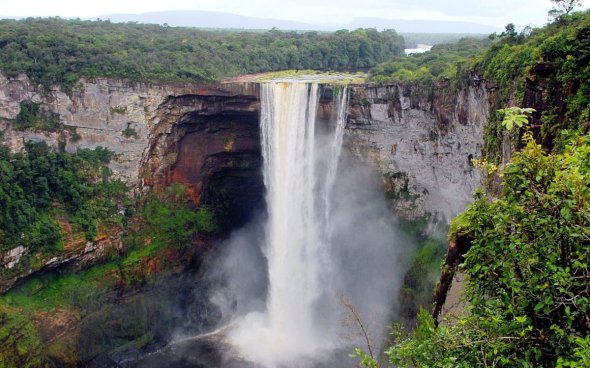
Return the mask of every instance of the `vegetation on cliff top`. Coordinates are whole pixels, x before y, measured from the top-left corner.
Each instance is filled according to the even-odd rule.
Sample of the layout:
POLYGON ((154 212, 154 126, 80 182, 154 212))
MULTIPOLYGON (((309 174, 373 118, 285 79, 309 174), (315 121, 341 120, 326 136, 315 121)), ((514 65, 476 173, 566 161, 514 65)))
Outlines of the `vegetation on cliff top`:
MULTIPOLYGON (((544 106, 543 111, 533 115, 532 127, 536 138, 547 148, 562 148, 568 137, 561 132, 567 131, 585 132, 590 128, 590 11, 561 16, 557 21, 543 28, 530 30, 524 34, 510 33, 492 46, 487 52, 476 60, 476 69, 481 76, 492 83, 498 90, 497 109, 511 104, 530 108, 539 103, 544 106), (531 98, 526 99, 525 93, 527 86, 531 89, 540 88, 544 90, 543 101, 536 101, 531 98)), ((501 114, 495 114, 486 127, 484 154, 491 160, 498 162, 503 134, 501 114)))
POLYGON ((347 70, 373 67, 379 63, 403 54, 404 40, 393 29, 380 32, 373 29, 344 30, 333 33, 308 32, 304 33, 275 31, 253 32, 205 31, 200 29, 130 23, 120 24, 103 21, 66 20, 57 18, 43 19, 30 18, 23 20, 0 20, 0 70, 6 75, 12 77, 24 72, 36 83, 40 83, 47 87, 57 84, 70 89, 80 77, 114 77, 149 82, 161 80, 176 82, 194 82, 213 81, 241 74, 291 69, 347 70))
POLYGON ((370 76, 368 80, 377 83, 419 83, 423 86, 431 88, 436 81, 445 80, 457 80, 464 75, 468 75, 471 70, 472 66, 471 58, 479 52, 482 52, 490 46, 492 42, 487 38, 483 39, 479 38, 463 38, 456 42, 445 44, 436 45, 428 52, 410 55, 406 57, 399 57, 379 65, 370 71, 370 76))
MULTIPOLYGON (((488 39, 463 39, 454 44, 437 45, 429 52, 393 59, 372 69, 368 80, 378 83, 407 83, 420 84, 427 95, 436 85, 453 88, 464 87, 473 82, 483 83, 491 93, 496 104, 492 110, 500 109, 506 106, 539 107, 531 105, 540 104, 547 107, 533 115, 532 130, 543 146, 550 149, 554 146, 563 147, 565 141, 563 131, 587 131, 590 127, 590 57, 590 12, 567 13, 563 11, 554 22, 542 28, 534 29, 526 28, 519 33, 511 23, 500 35, 493 34, 488 39), (534 90, 543 90, 542 101, 524 95, 527 88, 534 90)), ((502 115, 493 113, 486 127, 484 154, 488 160, 495 163, 499 161, 504 132, 501 125, 502 115)), ((518 144, 519 134, 513 134, 513 143, 518 144)))

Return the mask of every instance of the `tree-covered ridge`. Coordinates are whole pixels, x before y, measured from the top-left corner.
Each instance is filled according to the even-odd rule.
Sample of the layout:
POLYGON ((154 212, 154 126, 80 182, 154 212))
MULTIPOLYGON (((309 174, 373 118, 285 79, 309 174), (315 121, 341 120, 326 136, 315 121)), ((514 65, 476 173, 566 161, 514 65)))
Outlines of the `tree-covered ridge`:
POLYGON ((34 250, 52 251, 61 245, 64 231, 57 220, 73 225, 76 231, 83 232, 88 240, 92 240, 96 234, 98 223, 118 222, 122 219, 119 210, 126 197, 126 187, 122 182, 112 179, 110 170, 105 166, 111 158, 110 152, 102 148, 94 150, 82 149, 76 154, 53 150, 44 143, 27 142, 25 153, 11 153, 7 147, 0 147, 0 251, 7 250, 19 245, 29 247, 34 250))
MULTIPOLYGON (((562 148, 565 141, 561 133, 564 129, 583 132, 589 129, 590 111, 590 12, 580 12, 560 17, 557 21, 545 27, 518 34, 510 27, 488 51, 475 60, 475 69, 479 75, 496 86, 499 92, 496 109, 511 105, 528 107, 536 101, 525 101, 525 93, 527 86, 534 88, 538 86, 545 90, 542 103, 544 111, 533 115, 533 130, 544 146, 550 148, 557 146, 562 148)), ((491 160, 499 159, 499 149, 502 139, 501 115, 495 115, 486 128, 486 147, 483 152, 491 160)))
POLYGON ((462 38, 458 42, 436 45, 429 51, 424 53, 410 55, 406 57, 399 57, 379 65, 370 71, 369 81, 380 83, 393 83, 416 82, 426 86, 432 86, 435 81, 447 79, 458 80, 463 74, 467 74, 472 66, 472 62, 471 58, 479 52, 482 52, 491 45, 490 39, 473 38, 462 38))
POLYGON ((48 86, 54 85, 71 86, 81 77, 119 77, 142 81, 166 80, 176 82, 193 81, 215 81, 225 77, 242 74, 289 69, 332 69, 336 70, 369 68, 392 58, 403 54, 404 41, 393 29, 380 32, 373 29, 344 30, 333 33, 268 31, 264 32, 237 32, 207 31, 199 29, 130 23, 120 24, 103 21, 64 20, 59 18, 41 19, 30 18, 23 20, 0 20, 0 71, 11 77, 24 72, 35 82, 48 86))

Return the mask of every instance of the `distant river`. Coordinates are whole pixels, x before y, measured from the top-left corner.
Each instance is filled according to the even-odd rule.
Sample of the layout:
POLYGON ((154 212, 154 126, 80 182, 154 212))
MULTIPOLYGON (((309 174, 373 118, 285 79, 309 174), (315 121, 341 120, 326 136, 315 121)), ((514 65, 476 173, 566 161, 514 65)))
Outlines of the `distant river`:
POLYGON ((406 56, 407 55, 419 53, 422 53, 428 51, 433 47, 429 45, 419 44, 418 44, 416 48, 413 48, 405 49, 406 56))

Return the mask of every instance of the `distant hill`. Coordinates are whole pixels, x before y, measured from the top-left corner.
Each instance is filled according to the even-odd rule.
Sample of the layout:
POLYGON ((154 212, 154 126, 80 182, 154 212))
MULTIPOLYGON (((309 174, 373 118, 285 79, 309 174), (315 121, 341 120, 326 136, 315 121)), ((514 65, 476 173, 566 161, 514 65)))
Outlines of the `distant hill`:
POLYGON ((270 29, 275 27, 282 30, 303 30, 334 31, 340 29, 372 28, 383 29, 394 29, 399 32, 426 33, 456 33, 487 34, 499 31, 499 28, 475 23, 422 20, 407 20, 372 18, 357 18, 351 22, 328 26, 276 19, 269 19, 243 16, 229 13, 201 11, 166 11, 162 12, 152 12, 140 14, 109 14, 96 17, 104 20, 109 19, 113 22, 137 22, 141 23, 166 24, 173 26, 232 29, 270 29))

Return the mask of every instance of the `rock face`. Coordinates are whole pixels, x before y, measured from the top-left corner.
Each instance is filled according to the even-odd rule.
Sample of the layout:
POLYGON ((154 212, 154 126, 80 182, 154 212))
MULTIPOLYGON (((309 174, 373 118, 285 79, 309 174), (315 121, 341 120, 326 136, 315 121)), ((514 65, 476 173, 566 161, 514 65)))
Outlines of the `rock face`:
POLYGON ((472 167, 471 158, 479 158, 483 144, 483 129, 489 115, 486 89, 476 84, 453 94, 435 91, 433 96, 428 97, 415 86, 356 87, 351 101, 349 121, 347 127, 347 143, 351 151, 362 160, 372 163, 383 175, 383 182, 386 193, 401 217, 412 220, 430 214, 448 221, 471 201, 472 192, 480 185, 481 178, 479 170, 472 167))
MULTIPOLYGON (((23 150, 26 140, 43 141, 54 147, 63 146, 69 151, 104 146, 118 155, 109 165, 114 174, 128 185, 132 194, 142 194, 150 190, 161 191, 178 182, 187 187, 187 200, 196 205, 208 205, 220 215, 221 232, 226 234, 245 223, 258 211, 263 210, 264 187, 261 169, 261 149, 258 123, 260 106, 259 87, 256 83, 230 83, 210 86, 136 83, 110 79, 81 80, 72 92, 66 94, 58 89, 47 91, 32 85, 24 75, 10 80, 0 75, 0 142, 14 151, 23 150), (13 123, 23 102, 36 102, 46 111, 57 114, 66 129, 59 132, 16 130, 13 123)), ((391 206, 402 218, 413 220, 430 216, 446 221, 462 209, 481 180, 479 172, 471 166, 471 158, 478 158, 482 148, 483 128, 488 118, 488 94, 484 87, 476 85, 451 93, 442 88, 428 96, 416 86, 385 86, 357 85, 350 87, 349 115, 345 135, 345 146, 355 159, 373 166, 382 177, 382 184, 391 206)), ((97 366, 110 366, 110 351, 117 351, 130 328, 125 321, 143 321, 139 331, 156 331, 158 341, 169 341, 176 327, 187 325, 186 316, 195 316, 188 334, 198 333, 218 317, 206 302, 206 284, 198 288, 203 294, 193 293, 201 275, 188 266, 163 278, 158 286, 119 301, 116 308, 107 303, 83 318, 68 310, 59 311, 54 315, 40 315, 38 323, 47 341, 60 345, 63 337, 66 347, 77 342, 77 356, 57 356, 61 362, 106 358, 107 363, 93 362, 97 366), (116 319, 121 327, 114 332, 103 328, 116 319)), ((87 267, 107 257, 110 252, 125 252, 119 229, 110 229, 89 242, 68 233, 63 253, 56 256, 34 259, 25 243, 0 254, 0 294, 7 291, 23 278, 52 269, 87 267)), ((324 124, 334 112, 332 96, 335 86, 322 86, 318 111, 318 124, 324 124)), ((117 300, 116 291, 112 291, 111 300, 117 300)))
POLYGON ((70 95, 56 89, 45 91, 31 84, 25 75, 10 80, 0 74, 0 129, 4 130, 2 141, 14 151, 22 149, 25 140, 46 141, 49 145, 56 146, 61 138, 64 142, 68 151, 74 151, 78 148, 94 148, 102 146, 116 153, 119 157, 111 163, 111 168, 115 174, 132 187, 136 188, 140 183, 140 163, 149 150, 151 137, 158 134, 169 122, 164 120, 170 116, 166 114, 169 105, 165 104, 171 96, 228 96, 244 94, 256 96, 257 90, 249 90, 250 84, 234 84, 221 86, 176 85, 170 84, 147 84, 118 80, 100 78, 90 81, 81 79, 70 95), (20 104, 23 100, 42 104, 49 111, 59 114, 60 122, 80 135, 74 139, 71 132, 63 134, 14 130, 9 122, 16 117, 20 110, 20 104))
MULTIPOLYGON (((139 190, 151 185, 162 186, 177 181, 189 185, 192 199, 198 203, 208 182, 229 169, 232 176, 240 176, 246 171, 258 170, 260 157, 258 132, 259 92, 256 83, 232 83, 213 86, 146 84, 110 79, 82 80, 69 95, 57 89, 47 92, 32 85, 24 75, 11 80, 0 75, 0 119, 4 133, 2 141, 15 151, 22 149, 25 140, 45 141, 55 147, 61 139, 69 151, 84 148, 106 147, 119 155, 110 165, 114 173, 134 189, 139 190), (9 122, 17 116, 22 101, 38 102, 60 116, 60 121, 71 130, 63 134, 14 130, 9 122)), ((417 86, 359 86, 352 87, 346 138, 347 147, 358 159, 373 164, 383 176, 383 185, 396 210, 403 218, 414 219, 429 213, 448 219, 470 201, 472 191, 480 184, 480 173, 471 166, 470 159, 479 156, 482 146, 483 127, 488 117, 488 96, 485 88, 475 85, 454 93, 437 92, 427 97, 417 86)), ((323 93, 318 116, 329 115, 331 90, 328 86, 323 93)), ((244 188, 260 192, 259 183, 249 182, 244 188)), ((204 193, 205 197, 212 197, 213 193, 204 193)), ((228 184, 231 191, 235 184, 228 184)))

